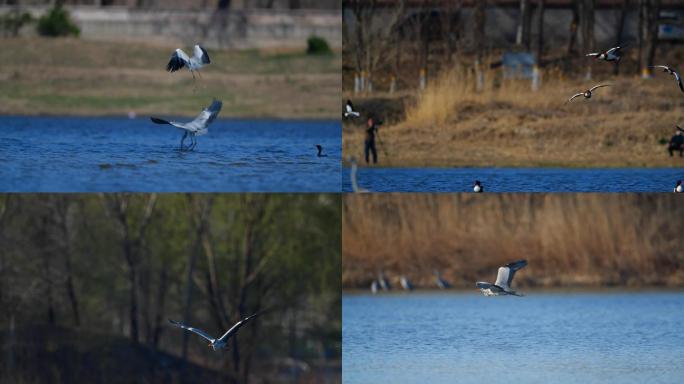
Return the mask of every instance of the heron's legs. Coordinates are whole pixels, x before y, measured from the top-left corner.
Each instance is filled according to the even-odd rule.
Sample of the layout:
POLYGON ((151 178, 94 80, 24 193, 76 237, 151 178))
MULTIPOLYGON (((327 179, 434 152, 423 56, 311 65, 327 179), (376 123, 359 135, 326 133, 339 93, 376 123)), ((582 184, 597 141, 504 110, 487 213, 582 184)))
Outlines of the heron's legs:
POLYGON ((197 144, 196 137, 194 133, 190 133, 190 137, 192 142, 188 149, 189 151, 194 150, 197 144))
POLYGON ((188 135, 188 133, 189 132, 185 131, 183 136, 181 140, 180 147, 180 151, 183 151, 183 147, 184 141, 188 135))
POLYGON ((198 75, 201 80, 202 78, 201 73, 198 69, 197 71, 198 75))

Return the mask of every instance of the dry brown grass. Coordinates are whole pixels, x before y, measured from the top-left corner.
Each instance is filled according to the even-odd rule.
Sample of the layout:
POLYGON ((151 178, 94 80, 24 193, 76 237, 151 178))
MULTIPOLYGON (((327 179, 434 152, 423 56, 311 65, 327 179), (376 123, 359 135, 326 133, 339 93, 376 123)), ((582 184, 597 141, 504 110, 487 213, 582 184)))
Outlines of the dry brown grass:
MULTIPOLYGON (((593 80, 565 79, 557 72, 544 73, 541 90, 532 92, 528 82, 502 81, 496 70, 485 74, 485 85, 483 91, 475 92, 475 78, 471 72, 452 70, 439 77, 424 91, 405 104, 405 120, 382 128, 381 136, 388 154, 380 160, 383 166, 559 166, 571 167, 684 166, 684 159, 668 157, 661 140, 668 140, 674 131, 674 125, 684 123, 684 98, 670 76, 658 73, 649 81, 636 77, 610 77, 596 75, 593 80), (591 100, 578 99, 566 104, 568 97, 598 83, 609 83, 614 86, 597 90, 591 100)), ((344 138, 344 154, 359 156, 363 148, 363 130, 347 123, 344 138)), ((363 106, 362 97, 355 102, 363 106)))
POLYGON ((588 194, 501 194, 479 195, 455 194, 377 194, 364 196, 348 195, 344 198, 343 219, 343 287, 348 288, 366 288, 378 271, 383 270, 396 285, 399 274, 405 274, 418 286, 434 288, 432 270, 439 269, 456 287, 471 288, 476 280, 494 280, 497 267, 514 260, 524 258, 529 260, 529 266, 516 279, 519 286, 565 287, 570 286, 684 286, 684 256, 682 242, 684 207, 675 194, 643 195, 634 194, 612 195, 588 194))
POLYGON ((174 47, 122 42, 98 42, 74 39, 13 38, 1 39, 0 68, 0 114, 115 115, 126 115, 130 110, 141 115, 152 114, 195 116, 214 96, 224 101, 221 117, 278 118, 334 118, 339 117, 340 55, 310 56, 303 52, 261 51, 209 51, 213 63, 202 70, 202 78, 194 82, 190 73, 185 70, 171 74, 164 69, 174 47))

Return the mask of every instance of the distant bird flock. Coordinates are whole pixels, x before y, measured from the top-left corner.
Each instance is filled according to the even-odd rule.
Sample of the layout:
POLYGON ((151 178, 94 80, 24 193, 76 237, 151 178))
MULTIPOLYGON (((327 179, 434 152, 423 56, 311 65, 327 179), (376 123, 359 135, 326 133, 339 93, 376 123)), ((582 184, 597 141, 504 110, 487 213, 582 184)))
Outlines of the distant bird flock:
MULTIPOLYGON (((585 57, 592 57, 599 61, 612 62, 618 63, 621 59, 621 51, 624 47, 618 46, 602 52, 595 52, 586 54, 585 57)), ((597 84, 591 88, 575 94, 566 101, 567 104, 579 97, 584 97, 585 101, 591 99, 597 89, 611 86, 611 84, 597 84)), ((670 67, 663 65, 656 65, 648 68, 660 69, 665 73, 672 75, 680 90, 684 93, 684 86, 680 74, 670 67)), ((344 107, 343 118, 358 118, 361 114, 355 110, 354 106, 351 100, 347 100, 344 107)), ((358 186, 356 175, 357 166, 355 161, 351 163, 352 169, 351 175, 353 192, 369 192, 366 190, 361 190, 358 186)), ((472 190, 475 194, 484 192, 484 188, 480 181, 475 180, 472 190)), ((678 181, 674 191, 677 192, 682 192, 682 180, 678 181)))

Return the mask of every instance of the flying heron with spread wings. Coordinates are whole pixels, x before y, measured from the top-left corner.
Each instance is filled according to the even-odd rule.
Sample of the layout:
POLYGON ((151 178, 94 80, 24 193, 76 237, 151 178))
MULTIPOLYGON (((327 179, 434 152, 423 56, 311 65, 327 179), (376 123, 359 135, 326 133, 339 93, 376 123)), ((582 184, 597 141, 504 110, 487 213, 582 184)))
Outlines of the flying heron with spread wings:
POLYGON ((592 92, 597 89, 600 88, 610 86, 610 84, 600 84, 582 92, 576 94, 569 98, 567 102, 571 102, 574 99, 578 97, 582 96, 586 99, 590 99, 592 96, 592 92))
POLYGON ((196 136, 201 136, 208 133, 208 127, 216 118, 222 107, 222 101, 214 99, 211 105, 203 109, 203 111, 192 121, 184 123, 164 120, 156 117, 151 117, 151 121, 157 124, 169 124, 184 131, 184 134, 181 140, 180 147, 181 151, 185 150, 189 151, 194 149, 197 145, 196 136), (192 143, 186 148, 183 147, 184 141, 189 135, 192 143))
POLYGON ((476 285, 482 292, 486 296, 512 295, 517 296, 523 296, 511 288, 511 283, 516 272, 527 265, 527 261, 525 259, 513 262, 499 268, 497 275, 496 282, 493 284, 486 282, 477 282, 476 285))
POLYGON ((232 337, 236 335, 240 328, 257 316, 261 313, 256 313, 239 321, 219 338, 214 338, 201 329, 191 327, 179 322, 169 319, 169 322, 175 326, 196 334, 209 341, 208 346, 212 347, 214 351, 228 348, 227 347, 227 343, 232 337))
POLYGON ((183 67, 187 67, 195 80, 195 76, 194 71, 200 74, 199 70, 205 65, 211 63, 211 61, 207 52, 204 48, 199 45, 195 45, 193 49, 193 56, 191 57, 187 55, 182 49, 176 49, 172 55, 168 64, 167 65, 167 71, 174 72, 183 68, 183 67))

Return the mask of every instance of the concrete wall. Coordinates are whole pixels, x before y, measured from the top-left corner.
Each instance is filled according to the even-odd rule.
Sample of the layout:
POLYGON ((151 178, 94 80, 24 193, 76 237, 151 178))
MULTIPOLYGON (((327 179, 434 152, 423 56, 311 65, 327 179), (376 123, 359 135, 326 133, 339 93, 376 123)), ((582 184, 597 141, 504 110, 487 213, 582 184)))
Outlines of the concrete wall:
MULTIPOLYGON (((226 12, 208 11, 199 11, 139 10, 122 7, 111 7, 103 8, 86 6, 68 7, 74 21, 81 27, 81 38, 95 40, 132 41, 188 45, 200 42, 208 48, 235 48, 239 49, 258 48, 304 48, 308 37, 315 35, 326 39, 333 48, 341 48, 341 18, 339 10, 273 10, 257 9, 226 12)), ((45 8, 26 8, 36 17, 45 12, 45 8)), ((12 7, 0 7, 0 14, 9 11, 12 7)))

